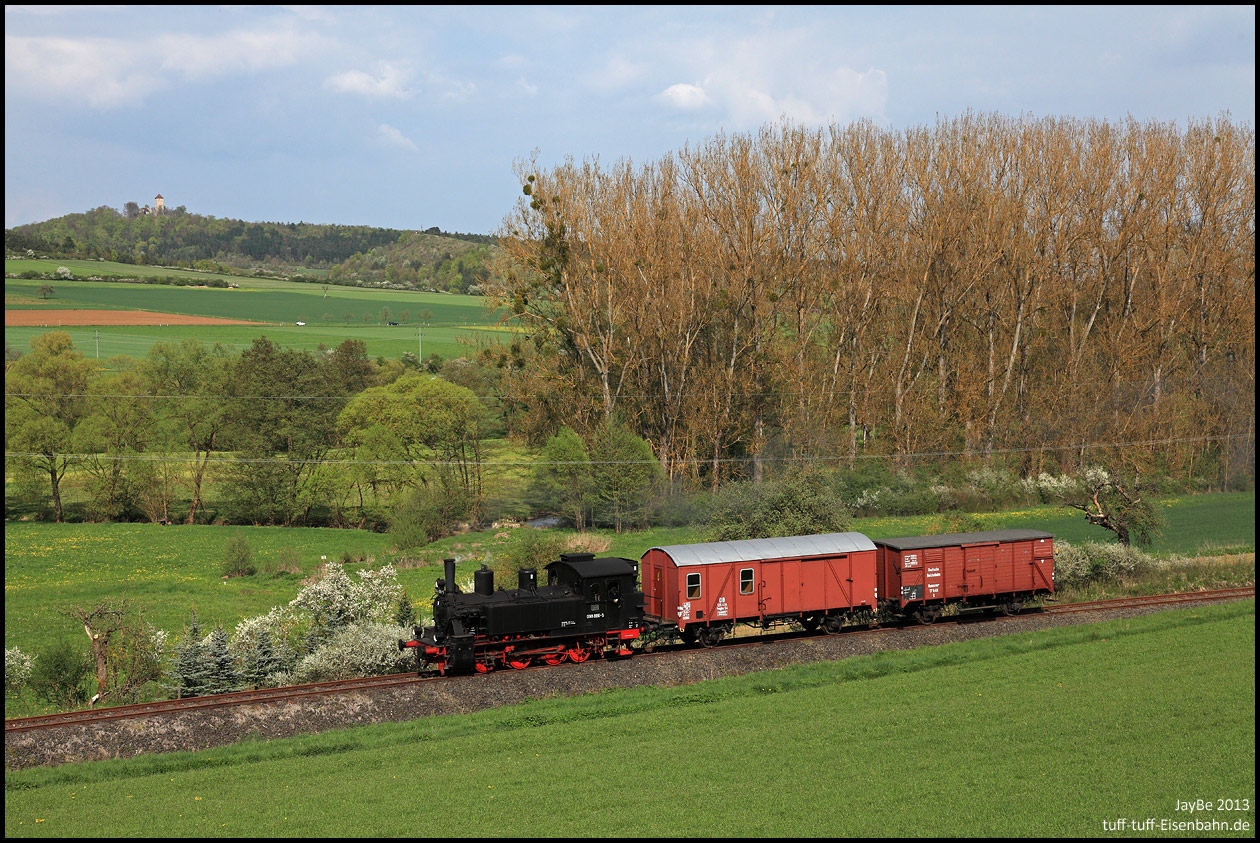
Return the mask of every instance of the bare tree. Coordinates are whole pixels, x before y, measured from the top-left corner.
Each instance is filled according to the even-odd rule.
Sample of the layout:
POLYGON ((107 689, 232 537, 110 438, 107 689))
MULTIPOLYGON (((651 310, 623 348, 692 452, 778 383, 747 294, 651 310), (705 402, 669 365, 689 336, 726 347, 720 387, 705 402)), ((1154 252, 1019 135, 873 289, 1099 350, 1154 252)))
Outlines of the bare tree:
POLYGON ((90 642, 98 690, 89 703, 90 707, 106 699, 127 699, 147 683, 161 676, 161 638, 148 629, 141 614, 130 607, 124 597, 116 600, 107 598, 88 610, 78 607, 71 609, 71 615, 81 623, 90 642))

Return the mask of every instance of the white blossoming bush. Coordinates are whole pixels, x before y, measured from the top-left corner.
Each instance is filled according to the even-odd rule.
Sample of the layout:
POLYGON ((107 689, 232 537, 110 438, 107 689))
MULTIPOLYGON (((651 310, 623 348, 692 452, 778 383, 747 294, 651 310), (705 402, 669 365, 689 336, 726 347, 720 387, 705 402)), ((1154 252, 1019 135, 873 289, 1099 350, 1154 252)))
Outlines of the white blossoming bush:
POLYGON ((260 631, 267 630, 274 645, 283 649, 302 624, 303 620, 300 615, 286 607, 275 607, 268 614, 244 619, 235 626, 228 648, 236 658, 242 659, 258 645, 260 631))
POLYGON ((31 675, 33 669, 34 657, 25 653, 17 648, 5 648, 5 687, 6 693, 17 694, 25 687, 31 675))
POLYGON ((1061 474, 1056 476, 1043 472, 1035 478, 1028 478, 1022 481, 1030 494, 1037 494, 1044 501, 1073 496, 1080 487, 1079 481, 1071 476, 1061 474))
POLYGON ((330 565, 322 579, 304 588, 290 604, 292 608, 309 612, 317 625, 339 627, 347 624, 371 621, 386 621, 392 617, 402 592, 394 565, 386 565, 376 571, 358 571, 360 582, 353 582, 340 565, 330 565))
POLYGON ((1061 541, 1055 543, 1055 580, 1058 587, 1080 586, 1091 582, 1109 580, 1128 575, 1150 571, 1164 563, 1137 549, 1116 543, 1088 542, 1076 545, 1061 541))
POLYGON ((397 641, 411 637, 411 630, 390 623, 368 622, 339 629, 313 653, 302 659, 295 668, 291 676, 292 682, 301 683, 338 680, 362 676, 371 676, 405 672, 413 669, 415 664, 415 652, 398 650, 397 641))
POLYGON ((353 580, 339 564, 328 565, 322 578, 304 587, 287 606, 274 608, 268 614, 243 620, 237 624, 228 648, 242 666, 279 667, 251 680, 272 686, 406 671, 414 664, 414 653, 398 651, 397 640, 411 638, 412 631, 393 623, 403 591, 393 565, 358 572, 353 580), (263 648, 268 664, 260 665, 263 648))

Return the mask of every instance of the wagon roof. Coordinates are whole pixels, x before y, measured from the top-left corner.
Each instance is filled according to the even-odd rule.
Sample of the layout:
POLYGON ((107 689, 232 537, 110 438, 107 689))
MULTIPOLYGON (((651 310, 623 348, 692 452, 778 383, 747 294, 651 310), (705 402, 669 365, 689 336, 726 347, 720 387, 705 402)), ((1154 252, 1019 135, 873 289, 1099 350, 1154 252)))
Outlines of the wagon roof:
POLYGON ((566 559, 549 563, 546 567, 547 571, 557 567, 567 567, 572 570, 581 578, 600 576, 616 576, 634 574, 636 569, 636 563, 621 557, 604 557, 600 558, 588 558, 566 559))
POLYGON ((662 546, 650 548, 666 554, 679 566, 752 561, 787 558, 805 558, 876 549, 871 540, 861 533, 847 532, 815 535, 662 546))
POLYGON ((875 539, 875 543, 896 550, 906 550, 954 546, 968 544, 998 543, 1053 538, 1052 534, 1043 531, 1028 529, 1005 529, 992 531, 888 538, 875 539))

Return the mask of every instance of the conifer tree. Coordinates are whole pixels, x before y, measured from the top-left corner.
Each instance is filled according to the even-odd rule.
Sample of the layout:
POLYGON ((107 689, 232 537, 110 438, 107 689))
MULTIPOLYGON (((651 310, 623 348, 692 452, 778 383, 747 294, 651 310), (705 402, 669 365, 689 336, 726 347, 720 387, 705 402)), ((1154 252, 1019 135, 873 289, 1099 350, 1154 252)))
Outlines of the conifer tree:
POLYGON ((243 679, 228 646, 228 634, 221 626, 216 628, 210 637, 206 654, 206 660, 208 669, 206 693, 215 694, 228 693, 240 690, 243 684, 243 679))
POLYGON ((174 670, 177 697, 182 698, 197 696, 207 693, 208 668, 205 649, 202 643, 199 622, 195 610, 191 616, 183 641, 179 647, 174 670))

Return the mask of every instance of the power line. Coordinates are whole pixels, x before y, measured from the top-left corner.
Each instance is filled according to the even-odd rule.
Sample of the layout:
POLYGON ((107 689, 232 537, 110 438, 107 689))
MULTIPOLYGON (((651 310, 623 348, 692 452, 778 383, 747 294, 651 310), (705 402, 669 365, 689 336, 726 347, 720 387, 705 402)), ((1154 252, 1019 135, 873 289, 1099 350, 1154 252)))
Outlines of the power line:
MULTIPOLYGON (((943 451, 873 454, 855 454, 702 458, 673 459, 672 464, 680 466, 698 466, 764 463, 815 463, 842 462, 851 459, 908 459, 980 457, 991 455, 1151 447, 1202 442, 1254 441, 1253 434, 1226 434, 1217 436, 1171 438, 1155 440, 1105 443, 1090 443, 997 449, 980 452, 943 451)), ((57 454, 54 458, 80 461, 96 459, 108 461, 159 462, 234 464, 334 465, 421 466, 463 466, 472 464, 475 460, 371 460, 338 458, 332 459, 291 459, 280 457, 237 457, 224 454, 186 457, 163 454, 57 454)), ((503 460, 477 462, 483 468, 505 468, 588 465, 641 465, 660 464, 658 459, 642 460, 598 460, 576 461, 528 460, 519 461, 503 460)), ((44 454, 25 452, 5 452, 5 458, 44 458, 44 454)))

